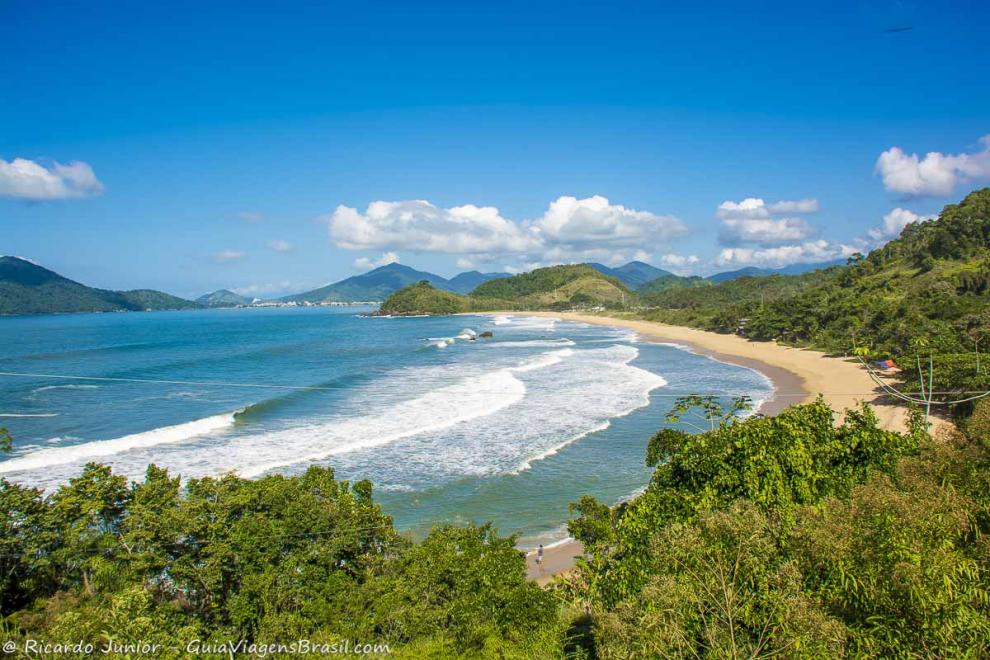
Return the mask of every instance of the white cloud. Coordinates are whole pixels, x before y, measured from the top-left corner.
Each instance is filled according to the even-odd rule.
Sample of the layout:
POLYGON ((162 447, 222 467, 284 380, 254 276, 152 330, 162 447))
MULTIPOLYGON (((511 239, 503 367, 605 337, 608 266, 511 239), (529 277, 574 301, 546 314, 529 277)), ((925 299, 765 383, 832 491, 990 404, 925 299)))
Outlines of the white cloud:
POLYGON ((474 260, 464 257, 459 257, 456 261, 456 267, 463 269, 474 269, 476 266, 474 260))
POLYGON ((662 255, 659 259, 660 265, 666 268, 671 269, 682 275, 696 273, 701 264, 701 260, 695 255, 682 255, 670 253, 662 255))
POLYGON ((729 200, 721 203, 716 212, 716 216, 721 219, 762 219, 781 214, 791 214, 814 213, 819 210, 819 204, 817 199, 811 198, 796 200, 782 200, 768 205, 762 198, 748 197, 739 202, 729 200))
POLYGON ((651 255, 643 250, 634 248, 584 247, 575 247, 564 245, 557 245, 544 251, 539 261, 544 265, 554 265, 581 262, 599 262, 609 266, 618 266, 633 261, 651 261, 651 255))
POLYGON ((272 250, 284 253, 292 251, 293 247, 289 242, 282 240, 274 240, 266 242, 267 247, 272 250))
POLYGON ((598 196, 582 199, 564 196, 552 202, 543 216, 535 220, 515 221, 503 217, 497 208, 468 205, 444 209, 422 200, 393 202, 379 201, 370 203, 363 214, 347 206, 339 206, 327 220, 333 244, 346 249, 373 249, 458 254, 468 261, 490 260, 500 255, 514 255, 535 260, 555 262, 591 259, 614 263, 618 260, 648 256, 643 247, 665 242, 687 232, 687 227, 676 218, 610 204, 608 199, 598 196))
POLYGON ((764 219, 741 219, 722 219, 719 240, 724 244, 733 245, 741 243, 758 243, 762 245, 767 245, 804 240, 815 233, 814 228, 802 219, 798 218, 764 219))
POLYGON ((372 259, 368 257, 360 257, 354 260, 353 265, 358 270, 366 271, 386 265, 398 262, 399 258, 398 254, 392 251, 383 253, 378 259, 372 259))
POLYGON ((980 149, 972 154, 944 154, 940 152, 929 152, 921 159, 916 153, 908 155, 898 147, 892 147, 880 155, 875 166, 875 173, 881 176, 886 190, 908 196, 949 196, 958 184, 970 181, 990 179, 990 134, 979 139, 980 149))
POLYGON ((925 222, 936 218, 936 215, 919 215, 909 210, 897 207, 889 213, 885 215, 880 226, 876 228, 869 230, 868 235, 875 240, 885 242, 890 239, 898 237, 903 229, 909 224, 916 222, 925 222))
POLYGON ((552 202, 544 215, 533 224, 533 229, 549 244, 576 246, 594 245, 598 246, 633 247, 664 242, 687 233, 687 228, 678 218, 668 215, 659 215, 611 204, 607 198, 597 195, 585 199, 563 196, 552 202))
POLYGON ((699 263, 700 259, 694 255, 680 255, 671 253, 660 256, 660 263, 665 266, 676 267, 682 267, 695 265, 699 263))
POLYGON ((777 268, 797 263, 817 263, 846 257, 857 251, 857 247, 841 244, 833 244, 823 239, 799 244, 778 246, 767 248, 750 248, 740 247, 723 249, 716 259, 715 264, 720 267, 733 266, 755 266, 777 268))
POLYGON ((731 201, 722 202, 716 210, 716 215, 721 221, 719 241, 726 245, 736 245, 748 243, 755 243, 765 246, 805 240, 815 234, 816 230, 803 219, 794 217, 779 217, 779 214, 816 213, 819 209, 818 199, 810 198, 798 200, 782 200, 768 205, 762 198, 748 197, 739 202, 731 201))
POLYGON ((819 204, 817 199, 810 198, 792 201, 784 200, 771 204, 767 207, 771 214, 786 213, 790 214, 799 213, 815 213, 819 211, 819 204))
POLYGON ((261 212, 247 211, 242 211, 237 213, 237 217, 245 222, 256 223, 260 222, 264 220, 264 216, 261 212))
POLYGON ((213 255, 212 257, 215 262, 220 263, 224 263, 241 259, 247 255, 244 252, 230 249, 226 249, 213 255))
POLYGON ((717 217, 724 219, 736 218, 740 219, 751 218, 764 218, 769 217, 769 212, 763 199, 762 198, 746 198, 740 202, 729 201, 725 201, 720 204, 716 212, 717 217))
POLYGON ((329 219, 330 236, 336 245, 346 249, 401 249, 422 252, 461 254, 527 252, 538 246, 538 241, 522 227, 500 216, 497 208, 468 205, 444 209, 422 200, 396 202, 376 201, 369 204, 364 214, 350 207, 338 206, 329 219))
POLYGON ((31 201, 41 201, 85 197, 98 195, 103 192, 104 186, 97 178, 90 165, 81 161, 75 161, 65 165, 56 162, 50 167, 46 167, 32 160, 16 158, 9 162, 0 159, 0 197, 9 197, 31 201))

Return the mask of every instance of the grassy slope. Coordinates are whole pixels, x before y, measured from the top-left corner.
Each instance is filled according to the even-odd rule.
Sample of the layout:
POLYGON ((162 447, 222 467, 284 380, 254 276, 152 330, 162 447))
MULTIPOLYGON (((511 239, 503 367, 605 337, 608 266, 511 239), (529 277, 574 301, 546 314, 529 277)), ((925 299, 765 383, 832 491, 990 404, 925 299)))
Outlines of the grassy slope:
POLYGON ((464 296, 437 289, 425 282, 416 283, 389 296, 381 307, 381 312, 391 314, 450 313, 512 309, 545 309, 563 305, 616 305, 632 299, 632 295, 621 282, 586 265, 548 267, 523 274, 482 283, 470 295, 464 296))

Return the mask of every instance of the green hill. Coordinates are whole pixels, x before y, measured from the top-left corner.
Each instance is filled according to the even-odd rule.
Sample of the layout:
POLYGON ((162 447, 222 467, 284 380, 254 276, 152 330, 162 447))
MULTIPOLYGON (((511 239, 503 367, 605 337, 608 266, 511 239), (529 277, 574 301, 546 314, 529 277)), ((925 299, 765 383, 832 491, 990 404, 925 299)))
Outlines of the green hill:
POLYGON ((628 288, 618 279, 604 274, 587 264, 546 267, 510 277, 492 280, 481 285, 471 292, 470 297, 478 299, 494 299, 510 301, 518 305, 535 308, 566 304, 575 299, 576 304, 610 304, 619 303, 631 295, 628 288))
POLYGON ((385 314, 411 315, 424 314, 450 314, 468 311, 469 301, 463 296, 436 288, 425 280, 406 287, 388 296, 381 306, 378 313, 385 314))
POLYGON ((0 258, 0 315, 18 315, 60 313, 191 309, 201 307, 196 303, 161 292, 150 290, 112 291, 88 287, 24 259, 8 256, 0 258))
POLYGON ((235 293, 226 289, 222 289, 203 295, 195 300, 199 304, 208 307, 232 307, 238 305, 246 305, 251 303, 252 299, 235 293))
POLYGON ((613 277, 604 275, 589 265, 582 264, 542 268, 519 275, 491 280, 480 285, 466 297, 439 289, 426 282, 419 282, 390 295, 381 306, 381 312, 391 314, 440 314, 462 312, 519 309, 563 309, 592 306, 618 306, 633 296, 622 283, 613 277))

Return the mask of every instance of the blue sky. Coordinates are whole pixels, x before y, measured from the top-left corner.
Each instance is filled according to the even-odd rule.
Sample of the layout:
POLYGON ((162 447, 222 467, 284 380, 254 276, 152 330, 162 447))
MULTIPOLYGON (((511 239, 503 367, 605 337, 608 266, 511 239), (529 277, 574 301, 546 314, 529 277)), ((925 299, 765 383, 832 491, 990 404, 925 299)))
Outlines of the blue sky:
POLYGON ((392 259, 447 276, 469 267, 492 271, 589 258, 616 263, 635 256, 679 272, 705 273, 739 267, 822 260, 876 244, 990 180, 990 91, 985 31, 990 12, 986 2, 755 3, 531 3, 278 3, 48 3, 5 1, 0 10, 0 253, 26 256, 87 284, 112 288, 157 288, 189 297, 224 286, 264 296, 318 286, 392 259))

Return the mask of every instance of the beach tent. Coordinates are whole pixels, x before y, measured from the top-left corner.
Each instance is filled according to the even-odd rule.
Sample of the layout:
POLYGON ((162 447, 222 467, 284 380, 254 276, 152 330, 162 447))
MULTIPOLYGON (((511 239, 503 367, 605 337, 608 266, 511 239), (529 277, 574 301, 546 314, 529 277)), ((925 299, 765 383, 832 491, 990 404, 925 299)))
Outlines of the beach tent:
POLYGON ((875 362, 876 367, 882 369, 898 369, 898 367, 892 359, 888 359, 875 362))

